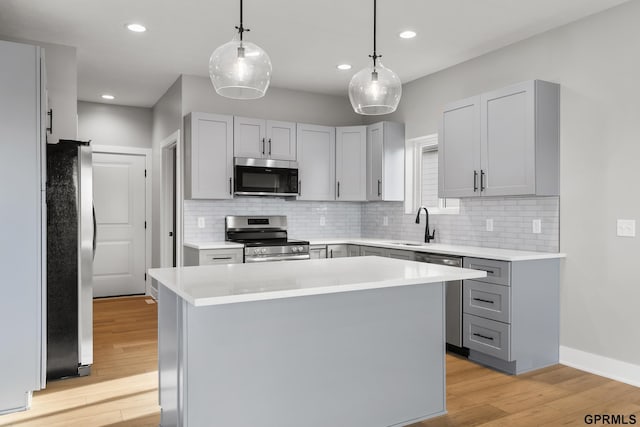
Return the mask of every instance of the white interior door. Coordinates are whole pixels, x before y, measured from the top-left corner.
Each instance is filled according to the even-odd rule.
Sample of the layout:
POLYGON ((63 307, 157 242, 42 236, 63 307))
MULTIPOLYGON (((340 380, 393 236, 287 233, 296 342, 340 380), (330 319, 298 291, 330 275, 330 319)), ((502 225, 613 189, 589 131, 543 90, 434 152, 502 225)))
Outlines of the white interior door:
POLYGON ((93 153, 93 182, 97 235, 97 244, 94 262, 94 297, 140 294, 145 293, 145 203, 146 197, 145 157, 141 155, 110 153, 93 153))

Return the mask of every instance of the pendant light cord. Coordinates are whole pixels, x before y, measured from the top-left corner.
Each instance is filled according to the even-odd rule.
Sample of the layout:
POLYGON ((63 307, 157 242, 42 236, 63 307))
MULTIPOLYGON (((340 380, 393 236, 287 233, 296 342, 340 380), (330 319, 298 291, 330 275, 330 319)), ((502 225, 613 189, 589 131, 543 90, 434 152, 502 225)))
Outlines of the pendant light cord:
POLYGON ((374 0, 374 12, 373 39, 373 55, 369 55, 369 57, 373 59, 374 70, 375 69, 377 57, 378 58, 382 57, 382 55, 377 55, 376 48, 377 47, 376 43, 377 11, 377 0, 374 0))
POLYGON ((241 43, 243 40, 243 32, 248 32, 251 30, 243 27, 243 0, 240 0, 240 26, 235 27, 238 31, 240 38, 241 43))

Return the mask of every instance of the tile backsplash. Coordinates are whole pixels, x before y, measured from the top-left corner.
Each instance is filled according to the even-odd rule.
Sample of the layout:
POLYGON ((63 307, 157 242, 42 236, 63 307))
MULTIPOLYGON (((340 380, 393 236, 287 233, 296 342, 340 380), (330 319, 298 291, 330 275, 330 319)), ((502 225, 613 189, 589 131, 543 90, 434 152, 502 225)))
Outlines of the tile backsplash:
MULTIPOLYGON (((502 198, 460 199, 460 213, 456 215, 430 215, 430 230, 436 229, 435 242, 440 243, 547 252, 559 252, 559 197, 528 197, 526 198, 502 198), (535 219, 541 219, 541 234, 533 234, 531 222, 535 219), (493 219, 493 232, 486 231, 486 219, 493 219)), ((425 214, 421 212, 421 224, 415 224, 415 213, 405 215, 403 202, 376 202, 363 204, 362 213, 362 237, 424 241, 425 214), (388 226, 383 225, 383 217, 388 216, 388 226)))
POLYGON ((240 197, 231 200, 184 200, 184 242, 224 241, 224 216, 229 215, 286 215, 288 222, 288 233, 291 238, 305 239, 343 237, 361 237, 361 203, 353 202, 318 202, 290 201, 280 198, 240 197), (201 229, 197 227, 197 217, 203 217, 205 221, 205 228, 201 229), (324 225, 320 224, 324 217, 324 225))
MULTIPOLYGON (((415 224, 415 214, 404 214, 403 202, 317 202, 289 201, 279 198, 260 198, 244 197, 226 201, 214 200, 185 200, 184 205, 184 242, 224 241, 224 215, 288 215, 289 237, 303 239, 358 237, 421 241, 424 236, 424 213, 421 214, 421 224, 415 224), (201 229, 197 227, 197 217, 204 217, 205 227, 201 229), (385 215, 388 219, 388 226, 383 221, 385 215), (324 217, 324 225, 320 224, 324 217)), ((441 243, 550 252, 559 252, 559 197, 461 199, 459 215, 430 215, 430 229, 436 228, 436 242, 441 243), (541 219, 541 234, 532 234, 532 219, 541 219), (485 219, 493 219, 494 228, 492 232, 485 231, 485 219)))

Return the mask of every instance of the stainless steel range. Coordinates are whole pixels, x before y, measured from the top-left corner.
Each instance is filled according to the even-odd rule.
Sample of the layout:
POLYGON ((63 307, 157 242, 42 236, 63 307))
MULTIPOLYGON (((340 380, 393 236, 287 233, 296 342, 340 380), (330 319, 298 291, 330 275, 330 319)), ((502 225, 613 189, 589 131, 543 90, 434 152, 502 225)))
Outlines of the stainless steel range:
POLYGON ((287 216, 225 216, 225 240, 245 244, 244 259, 246 263, 292 260, 305 260, 310 258, 308 241, 290 240, 287 236, 287 216))

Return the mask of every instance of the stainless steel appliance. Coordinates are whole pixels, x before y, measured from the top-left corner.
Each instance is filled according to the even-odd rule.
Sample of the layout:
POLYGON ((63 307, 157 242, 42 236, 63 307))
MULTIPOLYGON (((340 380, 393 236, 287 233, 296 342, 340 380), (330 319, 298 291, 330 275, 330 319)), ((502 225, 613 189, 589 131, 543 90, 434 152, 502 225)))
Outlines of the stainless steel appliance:
MULTIPOLYGON (((445 292, 445 305, 446 341, 448 350, 467 356, 468 356, 468 349, 463 347, 462 338, 462 318, 463 314, 462 307, 462 280, 446 281, 445 292)), ((462 267, 462 257, 417 252, 415 256, 415 261, 457 267, 462 267)))
POLYGON ((267 159, 235 158, 234 163, 235 191, 235 195, 276 196, 298 196, 298 163, 294 161, 288 161, 267 159))
POLYGON ((305 260, 310 259, 308 241, 290 240, 287 235, 287 216, 226 216, 225 221, 225 240, 245 244, 244 255, 244 263, 293 260, 305 260))
POLYGON ((88 142, 61 140, 58 144, 47 144, 47 180, 46 191, 47 213, 47 380, 89 374, 93 359, 93 323, 92 319, 93 275, 93 258, 95 250, 95 218, 93 213, 92 164, 92 150, 88 142))

